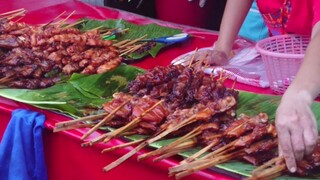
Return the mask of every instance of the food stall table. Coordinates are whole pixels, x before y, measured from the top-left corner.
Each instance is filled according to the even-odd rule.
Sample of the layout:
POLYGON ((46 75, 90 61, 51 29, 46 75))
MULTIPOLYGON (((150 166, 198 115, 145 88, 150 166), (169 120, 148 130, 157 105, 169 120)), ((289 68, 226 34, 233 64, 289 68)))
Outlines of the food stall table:
MULTIPOLYGON (((46 110, 39 109, 26 104, 17 102, 0 97, 0 115, 1 113, 0 138, 1 138, 11 116, 12 111, 19 108, 29 109, 37 111, 45 114, 47 118, 45 124, 46 128, 43 134, 45 157, 48 171, 49 179, 103 179, 107 178, 118 179, 156 179, 174 179, 167 176, 168 168, 178 163, 180 159, 176 157, 164 160, 158 163, 153 163, 151 158, 140 163, 136 161, 137 154, 113 170, 107 173, 102 172, 102 167, 110 163, 118 158, 132 149, 132 147, 124 148, 108 154, 101 154, 101 149, 124 142, 120 139, 113 140, 108 144, 99 144, 93 147, 83 148, 80 147, 80 138, 87 129, 76 130, 53 133, 52 130, 56 122, 65 121, 70 119, 70 117, 46 110)), ((198 48, 211 46, 217 38, 217 32, 160 21, 148 18, 127 12, 109 8, 92 6, 79 1, 65 0, 51 0, 41 1, 33 0, 23 1, 13 0, 9 1, 1 0, 0 12, 5 12, 24 7, 27 11, 26 15, 21 21, 32 24, 44 24, 48 22, 65 10, 68 14, 75 10, 77 12, 68 20, 71 22, 84 17, 101 20, 110 19, 123 19, 136 24, 143 24, 156 23, 163 26, 183 29, 183 31, 195 36, 189 41, 184 43, 171 46, 163 50, 156 58, 148 57, 142 60, 132 63, 132 65, 147 69, 153 68, 158 65, 166 66, 170 64, 171 60, 180 55, 198 48)), ((214 170, 204 170, 187 177, 186 179, 220 179, 224 180, 239 179, 241 176, 216 169, 214 170)), ((235 88, 254 92, 268 94, 272 92, 268 89, 262 89, 241 84, 237 84, 235 88)), ((140 154, 149 150, 146 147, 140 154)), ((231 85, 232 81, 227 81, 227 85, 231 85)), ((92 136, 98 135, 94 133, 92 136)))

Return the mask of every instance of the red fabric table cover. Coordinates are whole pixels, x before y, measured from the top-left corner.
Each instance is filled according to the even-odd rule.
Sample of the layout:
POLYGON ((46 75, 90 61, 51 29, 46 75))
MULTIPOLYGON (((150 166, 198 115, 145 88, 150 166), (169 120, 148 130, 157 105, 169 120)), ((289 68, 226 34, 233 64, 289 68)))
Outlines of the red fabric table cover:
MULTIPOLYGON (((167 176, 167 171, 169 167, 178 163, 180 159, 177 157, 162 161, 158 163, 153 163, 151 159, 140 162, 136 162, 136 155, 108 173, 103 173, 102 168, 130 150, 130 147, 106 154, 101 154, 101 149, 124 142, 118 138, 107 145, 101 144, 93 147, 85 148, 80 148, 80 138, 86 129, 69 131, 58 133, 53 133, 52 129, 55 123, 61 121, 69 120, 70 118, 56 113, 36 108, 0 97, 0 138, 1 138, 11 116, 11 112, 15 109, 20 108, 31 109, 45 114, 47 118, 45 125, 46 129, 44 132, 44 147, 48 171, 49 179, 105 179, 109 178, 116 179, 137 179, 141 180, 148 179, 172 179, 167 176)), ((134 14, 109 8, 92 6, 78 1, 66 0, 44 0, 46 1, 30 0, 23 1, 15 0, 0 0, 0 13, 6 12, 20 8, 25 8, 28 12, 21 21, 32 24, 43 24, 48 22, 64 11, 66 11, 64 18, 76 9, 76 13, 68 20, 71 22, 84 17, 103 20, 106 19, 124 19, 132 23, 141 24, 156 23, 165 26, 179 28, 186 32, 197 36, 185 43, 176 45, 169 47, 162 51, 155 59, 148 57, 131 65, 147 69, 155 67, 157 65, 169 65, 172 59, 182 54, 193 50, 196 48, 211 46, 217 38, 216 32, 155 20, 134 14)), ((227 175, 210 170, 205 170, 187 177, 186 179, 217 179, 226 180, 237 179, 240 177, 231 173, 227 175)), ((271 93, 271 89, 262 89, 241 84, 237 84, 235 89, 239 89, 253 92, 267 94, 271 93)), ((148 150, 147 148, 139 152, 142 153, 148 150)), ((233 82, 227 81, 227 86, 233 82)), ((96 133, 90 136, 98 136, 96 133)))

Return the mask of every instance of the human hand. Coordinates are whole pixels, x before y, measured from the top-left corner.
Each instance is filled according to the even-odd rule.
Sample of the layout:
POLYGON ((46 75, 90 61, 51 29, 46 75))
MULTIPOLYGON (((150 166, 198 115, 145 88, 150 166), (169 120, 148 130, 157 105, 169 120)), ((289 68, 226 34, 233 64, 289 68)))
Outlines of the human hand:
MULTIPOLYGON (((206 0, 199 0, 199 6, 202 8, 205 6, 206 0)), ((190 2, 195 1, 193 0, 187 0, 190 2)))
POLYGON ((313 100, 310 95, 306 92, 295 93, 287 90, 287 91, 282 98, 281 102, 276 112, 276 120, 275 122, 278 134, 279 148, 279 155, 285 158, 286 165, 290 172, 294 173, 297 169, 296 161, 303 159, 304 155, 311 154, 317 142, 318 134, 317 125, 314 114, 311 109, 311 105, 313 100))

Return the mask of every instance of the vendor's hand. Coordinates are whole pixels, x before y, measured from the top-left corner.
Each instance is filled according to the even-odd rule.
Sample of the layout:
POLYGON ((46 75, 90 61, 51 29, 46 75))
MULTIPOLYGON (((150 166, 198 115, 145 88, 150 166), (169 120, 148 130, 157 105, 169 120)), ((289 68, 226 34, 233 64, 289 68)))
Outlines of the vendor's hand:
MULTIPOLYGON (((205 6, 206 0, 199 0, 199 6, 202 8, 205 6)), ((193 0, 187 0, 190 2, 195 1, 193 0)))
POLYGON ((212 65, 219 66, 228 64, 229 61, 229 57, 225 52, 217 50, 213 49, 215 50, 210 50, 208 53, 207 59, 205 59, 209 62, 208 63, 212 65))
POLYGON ((287 91, 282 98, 281 102, 277 110, 276 115, 276 121, 275 123, 277 128, 279 144, 279 155, 284 157, 287 167, 291 172, 295 172, 297 169, 296 161, 300 160, 306 155, 312 153, 313 150, 317 142, 318 133, 317 129, 317 125, 314 114, 311 109, 312 99, 310 95, 306 92, 295 93, 293 92, 287 91))

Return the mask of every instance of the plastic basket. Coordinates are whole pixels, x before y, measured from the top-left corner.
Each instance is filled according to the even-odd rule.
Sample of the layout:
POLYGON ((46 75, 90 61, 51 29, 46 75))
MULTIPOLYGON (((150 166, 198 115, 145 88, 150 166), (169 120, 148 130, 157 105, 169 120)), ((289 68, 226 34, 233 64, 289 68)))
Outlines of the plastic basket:
POLYGON ((282 94, 286 90, 293 80, 298 71, 301 64, 310 39, 311 38, 307 36, 293 35, 281 35, 268 38, 258 42, 256 46, 257 51, 261 54, 262 59, 266 69, 266 73, 270 84, 270 88, 277 94, 282 94))

